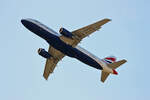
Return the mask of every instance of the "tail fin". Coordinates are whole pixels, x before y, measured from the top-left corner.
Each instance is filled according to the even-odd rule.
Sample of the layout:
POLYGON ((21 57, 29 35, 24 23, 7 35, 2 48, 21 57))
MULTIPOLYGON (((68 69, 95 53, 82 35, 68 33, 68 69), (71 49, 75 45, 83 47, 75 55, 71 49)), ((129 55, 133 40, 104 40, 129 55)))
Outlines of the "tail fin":
MULTIPOLYGON (((128 61, 125 60, 122 60, 112 63, 106 65, 111 68, 113 69, 111 70, 113 70, 117 68, 121 65, 125 63, 126 62, 128 61)), ((109 73, 102 71, 101 77, 101 81, 104 82, 105 82, 105 81, 109 75, 111 73, 109 73)))
POLYGON ((115 62, 116 61, 116 57, 112 56, 107 56, 109 57, 105 57, 103 60, 107 63, 109 64, 115 62))

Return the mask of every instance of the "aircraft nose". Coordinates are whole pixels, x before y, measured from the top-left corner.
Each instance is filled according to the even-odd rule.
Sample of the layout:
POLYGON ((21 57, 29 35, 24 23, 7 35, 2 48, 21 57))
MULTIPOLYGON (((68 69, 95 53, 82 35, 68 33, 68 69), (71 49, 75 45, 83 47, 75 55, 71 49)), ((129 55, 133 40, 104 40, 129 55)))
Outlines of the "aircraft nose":
POLYGON ((24 26, 26 22, 26 20, 25 19, 21 19, 21 22, 24 26))
POLYGON ((31 26, 32 26, 31 22, 30 22, 26 19, 21 19, 21 23, 28 29, 31 30, 31 26))

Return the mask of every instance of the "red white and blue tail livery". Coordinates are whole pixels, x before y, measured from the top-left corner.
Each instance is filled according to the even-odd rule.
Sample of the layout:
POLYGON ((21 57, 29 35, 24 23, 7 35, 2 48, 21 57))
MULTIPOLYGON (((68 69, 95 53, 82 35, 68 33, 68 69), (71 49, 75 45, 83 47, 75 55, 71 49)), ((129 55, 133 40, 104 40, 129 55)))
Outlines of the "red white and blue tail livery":
POLYGON ((104 61, 107 63, 112 63, 116 61, 116 57, 112 56, 111 56, 104 58, 104 61))
MULTIPOLYGON (((112 56, 110 56, 103 59, 103 61, 107 64, 105 65, 112 69, 113 73, 111 74, 118 75, 118 72, 114 69, 118 68, 118 67, 126 62, 126 60, 115 61, 117 60, 116 57, 112 56)), ((101 81, 104 82, 106 80, 110 73, 106 72, 107 71, 102 70, 101 81)))

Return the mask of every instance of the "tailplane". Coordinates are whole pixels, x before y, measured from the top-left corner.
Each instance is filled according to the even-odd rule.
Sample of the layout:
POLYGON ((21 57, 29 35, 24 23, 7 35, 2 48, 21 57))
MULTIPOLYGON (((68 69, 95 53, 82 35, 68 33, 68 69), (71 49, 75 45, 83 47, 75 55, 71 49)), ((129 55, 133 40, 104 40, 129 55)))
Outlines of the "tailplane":
MULTIPOLYGON (((116 62, 110 63, 108 64, 107 62, 107 66, 113 70, 113 73, 117 75, 118 73, 114 70, 117 68, 121 65, 125 63, 126 62, 128 61, 124 60, 121 60, 116 62)), ((101 81, 104 82, 105 82, 105 81, 109 75, 110 73, 102 71, 101 77, 101 81)))
POLYGON ((107 66, 113 69, 119 68, 118 67, 126 62, 128 62, 124 59, 110 64, 107 64, 107 66))
POLYGON ((109 73, 102 71, 101 76, 101 81, 104 83, 107 78, 108 77, 110 73, 109 73))

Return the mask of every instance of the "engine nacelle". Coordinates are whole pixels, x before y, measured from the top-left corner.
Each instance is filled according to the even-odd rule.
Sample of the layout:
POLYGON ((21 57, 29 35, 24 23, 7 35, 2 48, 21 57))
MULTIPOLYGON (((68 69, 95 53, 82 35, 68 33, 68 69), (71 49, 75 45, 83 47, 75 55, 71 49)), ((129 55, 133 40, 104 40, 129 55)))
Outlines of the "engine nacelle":
POLYGON ((72 38, 73 36, 73 34, 64 28, 60 28, 59 33, 60 31, 60 35, 61 34, 68 38, 72 38))
POLYGON ((48 59, 52 56, 46 51, 44 50, 46 49, 40 48, 38 50, 38 54, 47 59, 48 59))

